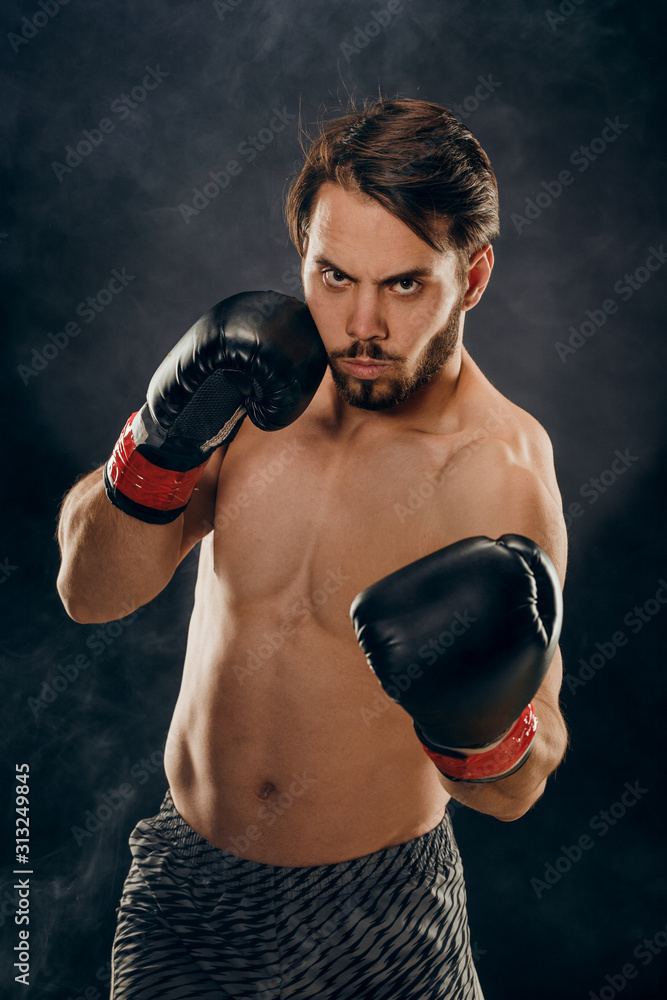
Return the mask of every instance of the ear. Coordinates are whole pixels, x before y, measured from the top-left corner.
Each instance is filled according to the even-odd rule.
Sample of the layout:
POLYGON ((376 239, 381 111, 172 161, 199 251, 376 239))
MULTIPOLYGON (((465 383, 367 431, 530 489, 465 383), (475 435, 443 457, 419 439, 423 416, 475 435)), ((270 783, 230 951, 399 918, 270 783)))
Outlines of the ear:
POLYGON ((491 244, 488 244, 472 255, 469 262, 468 279, 468 285, 463 302, 462 310, 467 311, 477 305, 490 279, 494 263, 494 254, 491 244))

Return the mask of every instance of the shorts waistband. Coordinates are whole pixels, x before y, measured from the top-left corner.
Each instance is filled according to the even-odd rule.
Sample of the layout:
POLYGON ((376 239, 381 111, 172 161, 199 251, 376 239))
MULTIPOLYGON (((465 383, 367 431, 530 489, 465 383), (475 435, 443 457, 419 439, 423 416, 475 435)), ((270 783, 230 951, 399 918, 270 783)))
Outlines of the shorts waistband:
POLYGON ((186 868, 196 869, 199 880, 209 874, 214 878, 224 875, 225 882, 245 893, 278 888, 287 897, 315 896, 329 883, 336 883, 340 892, 347 883, 351 888, 361 880, 383 881, 384 877, 391 880, 421 878, 429 872, 435 873, 460 861, 448 811, 437 826, 425 834, 401 844, 339 863, 307 867, 275 866, 242 858, 214 846, 193 829, 177 811, 168 789, 158 814, 150 819, 140 821, 130 838, 130 846, 137 859, 148 850, 155 850, 155 836, 169 845, 169 855, 180 860, 186 868))

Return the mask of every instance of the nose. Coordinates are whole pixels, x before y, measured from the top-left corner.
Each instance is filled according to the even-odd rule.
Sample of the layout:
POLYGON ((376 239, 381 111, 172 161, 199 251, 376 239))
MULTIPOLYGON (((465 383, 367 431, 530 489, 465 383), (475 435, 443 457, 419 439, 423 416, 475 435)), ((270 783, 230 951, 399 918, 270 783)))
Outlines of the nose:
POLYGON ((382 315, 379 299, 379 290, 374 288, 363 289, 357 286, 351 298, 350 309, 346 325, 346 333, 352 338, 361 341, 369 341, 375 339, 386 339, 388 333, 386 325, 382 315))

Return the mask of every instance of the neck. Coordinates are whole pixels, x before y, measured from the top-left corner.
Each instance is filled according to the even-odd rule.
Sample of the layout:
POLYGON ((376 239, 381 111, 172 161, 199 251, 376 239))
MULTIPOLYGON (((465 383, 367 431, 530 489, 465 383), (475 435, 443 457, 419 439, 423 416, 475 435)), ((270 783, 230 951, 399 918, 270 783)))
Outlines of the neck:
POLYGON ((347 436, 362 428, 385 430, 393 433, 402 429, 433 431, 434 426, 440 426, 449 411, 453 409, 462 376, 465 372, 468 355, 460 342, 455 351, 440 371, 427 383, 419 388, 404 402, 384 410, 367 410, 355 407, 343 400, 337 390, 329 369, 325 375, 321 387, 322 399, 335 432, 347 436))

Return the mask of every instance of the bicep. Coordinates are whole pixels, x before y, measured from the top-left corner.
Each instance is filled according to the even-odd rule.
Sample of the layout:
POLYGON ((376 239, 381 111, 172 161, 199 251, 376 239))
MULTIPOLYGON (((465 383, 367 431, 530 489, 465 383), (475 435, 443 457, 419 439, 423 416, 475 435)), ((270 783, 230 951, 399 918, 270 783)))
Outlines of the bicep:
POLYGON ((218 482, 222 463, 226 449, 224 445, 216 450, 208 462, 203 474, 194 490, 190 501, 183 515, 183 530, 178 559, 179 564, 194 546, 214 528, 217 491, 218 482))

